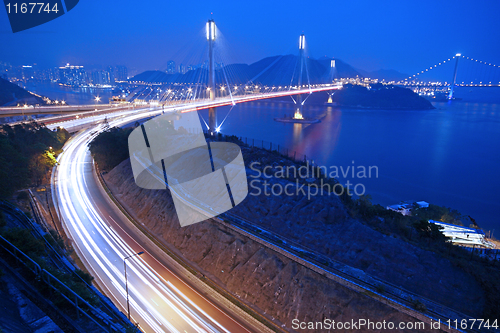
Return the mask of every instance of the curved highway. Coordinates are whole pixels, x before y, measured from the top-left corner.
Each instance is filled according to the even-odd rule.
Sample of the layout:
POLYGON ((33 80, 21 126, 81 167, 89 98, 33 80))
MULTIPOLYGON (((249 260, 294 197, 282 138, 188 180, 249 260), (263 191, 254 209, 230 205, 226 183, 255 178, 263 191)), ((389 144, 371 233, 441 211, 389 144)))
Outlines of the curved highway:
POLYGON ((124 263, 124 258, 133 256, 126 260, 131 320, 138 323, 143 332, 246 332, 264 330, 262 324, 255 322, 250 324, 242 319, 232 317, 222 310, 220 304, 215 304, 214 297, 207 298, 198 291, 199 287, 160 250, 150 242, 144 241, 144 235, 134 226, 127 219, 100 189, 93 170, 93 161, 87 146, 96 135, 104 129, 104 125, 95 122, 107 117, 110 126, 120 126, 167 112, 188 112, 215 106, 227 105, 267 98, 318 91, 339 89, 338 86, 328 85, 319 88, 251 95, 215 101, 200 101, 153 110, 145 109, 77 119, 63 123, 53 122, 49 127, 63 126, 80 128, 91 127, 81 130, 66 143, 64 151, 59 157, 58 164, 53 175, 54 199, 61 222, 78 255, 88 270, 92 273, 101 289, 123 312, 127 314, 124 263), (144 251, 143 255, 137 257, 133 254, 144 251))
MULTIPOLYGON (((131 318, 133 322, 138 322, 143 332, 242 332, 250 331, 241 324, 227 315, 214 304, 177 276, 175 265, 170 265, 157 254, 157 249, 140 240, 139 233, 126 219, 103 195, 93 173, 93 162, 87 146, 103 125, 76 134, 65 147, 54 176, 55 191, 61 220, 68 235, 72 240, 74 248, 101 288, 123 312, 127 314, 125 294, 124 258, 141 251, 146 252, 141 256, 136 256, 127 260, 127 271, 131 318)), ((110 125, 134 121, 133 117, 128 117, 121 120, 111 122, 110 125)), ((143 114, 134 118, 144 118, 143 114)))

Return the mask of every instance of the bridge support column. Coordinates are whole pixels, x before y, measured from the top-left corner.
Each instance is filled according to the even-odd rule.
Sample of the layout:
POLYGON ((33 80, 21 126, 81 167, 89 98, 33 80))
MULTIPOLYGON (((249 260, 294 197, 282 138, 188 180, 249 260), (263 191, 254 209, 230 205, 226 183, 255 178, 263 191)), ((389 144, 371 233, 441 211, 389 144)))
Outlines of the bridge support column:
POLYGON ((461 55, 460 53, 457 53, 455 57, 456 57, 456 61, 454 70, 453 79, 450 87, 450 91, 448 97, 449 100, 452 100, 454 97, 454 90, 456 81, 458 66, 458 62, 461 55))
MULTIPOLYGON (((215 100, 215 93, 216 89, 215 84, 215 67, 213 53, 213 49, 216 36, 215 35, 216 28, 214 20, 210 19, 207 23, 206 28, 206 34, 209 45, 209 83, 208 81, 209 96, 211 101, 215 100)), ((215 107, 209 109, 209 131, 212 136, 217 132, 217 126, 216 113, 217 111, 215 107)))
MULTIPOLYGON (((305 36, 303 33, 299 38, 299 54, 300 70, 298 80, 298 89, 301 89, 302 83, 303 67, 305 59, 304 58, 305 40, 305 36)), ((304 119, 303 116, 303 107, 302 96, 300 93, 297 97, 297 104, 298 104, 293 118, 296 119, 304 119)))
POLYGON ((217 132, 217 124, 216 113, 217 111, 215 107, 213 108, 209 108, 209 120, 208 122, 210 134, 213 135, 217 132))

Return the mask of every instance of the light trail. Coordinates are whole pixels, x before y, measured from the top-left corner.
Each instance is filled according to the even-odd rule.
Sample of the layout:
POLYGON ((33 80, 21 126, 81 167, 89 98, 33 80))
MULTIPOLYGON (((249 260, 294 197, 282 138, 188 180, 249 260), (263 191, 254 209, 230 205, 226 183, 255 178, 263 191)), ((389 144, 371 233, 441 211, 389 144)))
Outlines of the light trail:
MULTIPOLYGON (((140 251, 146 251, 142 257, 131 257, 127 262, 130 307, 132 321, 139 323, 141 329, 146 332, 251 332, 232 318, 182 280, 173 270, 154 256, 154 249, 147 249, 147 244, 140 244, 125 230, 129 221, 106 201, 99 189, 93 174, 93 162, 87 145, 105 128, 102 123, 95 126, 96 118, 88 117, 67 122, 53 123, 48 128, 60 126, 92 126, 75 135, 64 147, 64 153, 59 156, 58 163, 53 180, 55 197, 59 208, 59 216, 66 232, 79 256, 107 296, 126 313, 125 296, 125 280, 122 259, 140 251)), ((248 95, 240 97, 232 97, 215 101, 198 101, 187 104, 168 106, 164 108, 129 110, 120 113, 101 115, 100 120, 107 116, 110 126, 120 126, 167 112, 189 112, 208 108, 252 101, 256 100, 311 92, 311 89, 248 95)), ((329 85, 317 88, 312 88, 312 92, 338 89, 342 86, 329 85)))
MULTIPOLYGON (((125 310, 125 296, 123 264, 123 258, 137 252, 130 243, 126 242, 110 225, 115 220, 106 212, 101 211, 102 203, 96 201, 91 195, 95 190, 90 183, 92 168, 92 161, 87 146, 102 128, 102 124, 90 134, 91 130, 84 131, 76 135, 65 147, 65 151, 60 157, 55 177, 55 184, 60 207, 60 213, 65 230, 72 240, 78 253, 94 276, 99 280, 99 284, 114 301, 125 310)), ((176 291, 170 289, 169 285, 175 283, 178 289, 190 290, 187 285, 183 285, 179 279, 166 278, 155 270, 150 263, 153 258, 134 257, 127 261, 129 286, 129 295, 133 322, 137 321, 144 332, 229 332, 221 324, 183 298, 176 296, 176 291)), ((246 329, 223 314, 225 323, 230 322, 234 330, 247 331, 246 329)), ((142 114, 133 116, 113 122, 110 125, 133 121, 145 116, 142 114)), ((204 299, 202 304, 215 306, 204 299)), ((221 310, 211 312, 220 315, 221 310)))

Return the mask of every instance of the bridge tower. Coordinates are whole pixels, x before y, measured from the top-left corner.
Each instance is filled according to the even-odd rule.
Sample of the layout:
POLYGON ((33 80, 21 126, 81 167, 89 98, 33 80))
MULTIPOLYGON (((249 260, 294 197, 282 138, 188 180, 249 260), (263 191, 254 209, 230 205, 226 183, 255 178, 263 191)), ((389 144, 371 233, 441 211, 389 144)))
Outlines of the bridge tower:
MULTIPOLYGON (((214 44, 216 37, 215 33, 216 29, 215 23, 213 19, 209 19, 206 25, 206 34, 209 46, 209 80, 208 85, 209 93, 209 97, 211 101, 215 100, 215 94, 216 90, 215 83, 215 67, 213 53, 214 44)), ((211 107, 213 108, 209 108, 209 131, 211 135, 214 135, 217 130, 216 107, 211 107)))
MULTIPOLYGON (((329 83, 333 82, 335 74, 336 68, 336 63, 335 59, 332 59, 331 61, 330 72, 330 76, 329 78, 331 82, 329 83)), ((332 104, 333 102, 332 98, 333 92, 328 92, 329 97, 327 102, 328 104, 332 104)))
MULTIPOLYGON (((299 38, 299 56, 300 70, 298 80, 298 89, 301 89, 302 84, 302 80, 304 61, 307 61, 304 59, 305 43, 305 36, 303 33, 299 38)), ((298 105, 294 115, 293 119, 304 119, 303 116, 303 107, 302 96, 300 93, 297 97, 297 103, 298 105)))
POLYGON ((454 72, 449 94, 448 99, 451 100, 454 98, 454 90, 456 81, 459 58, 462 56, 460 55, 462 54, 458 53, 456 55, 456 64, 455 62, 454 72))

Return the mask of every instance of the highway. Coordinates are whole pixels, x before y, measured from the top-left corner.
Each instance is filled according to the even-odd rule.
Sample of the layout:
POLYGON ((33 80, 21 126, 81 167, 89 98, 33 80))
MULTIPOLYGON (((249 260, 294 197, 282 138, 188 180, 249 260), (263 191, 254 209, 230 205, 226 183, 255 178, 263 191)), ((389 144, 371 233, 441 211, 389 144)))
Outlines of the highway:
POLYGON ((56 114, 73 114, 82 112, 98 110, 99 111, 116 109, 116 107, 111 107, 107 104, 76 105, 49 105, 35 106, 31 105, 0 107, 0 116, 5 117, 20 115, 29 115, 36 114, 40 115, 43 114, 47 115, 56 114))
MULTIPOLYGON (((144 240, 144 236, 119 210, 103 193, 93 171, 93 161, 87 146, 97 134, 105 128, 102 119, 106 116, 110 126, 120 126, 167 112, 189 112, 213 106, 220 106, 260 99, 297 94, 296 91, 253 95, 214 101, 199 101, 161 108, 131 110, 93 117, 80 118, 62 122, 54 121, 47 127, 52 128, 60 126, 79 131, 64 145, 64 151, 59 157, 52 181, 54 198, 60 220, 80 259, 95 278, 96 283, 118 308, 127 314, 124 263, 124 258, 133 256, 126 260, 131 318, 132 322, 137 322, 143 332, 254 332, 263 330, 263 326, 255 321, 251 325, 234 314, 232 318, 212 296, 208 300, 200 291, 200 286, 191 279, 174 264, 171 259, 153 244, 144 240), (133 255, 144 250, 144 255, 137 256, 133 255)), ((317 91, 337 89, 330 86, 316 89, 317 91)), ((310 89, 304 89, 298 93, 309 93, 310 89)))
POLYGON ((137 233, 123 215, 108 203, 99 189, 92 170, 93 162, 87 147, 99 128, 93 128, 77 133, 65 147, 54 176, 54 182, 60 215, 66 232, 79 256, 95 278, 97 283, 122 311, 126 314, 124 264, 124 258, 140 251, 146 251, 142 256, 136 256, 127 260, 127 270, 131 316, 133 322, 138 322, 143 332, 244 332, 249 330, 228 316, 221 310, 175 274, 175 269, 156 255, 157 249, 148 248, 148 244, 138 241, 137 233))

